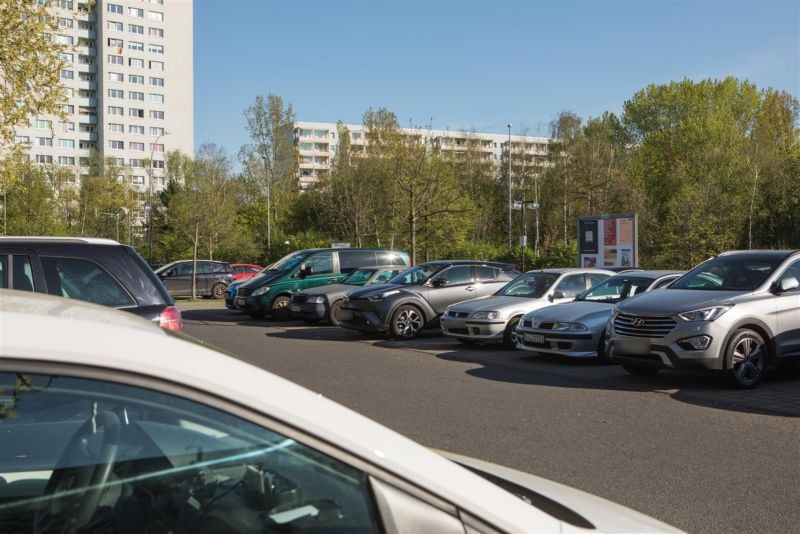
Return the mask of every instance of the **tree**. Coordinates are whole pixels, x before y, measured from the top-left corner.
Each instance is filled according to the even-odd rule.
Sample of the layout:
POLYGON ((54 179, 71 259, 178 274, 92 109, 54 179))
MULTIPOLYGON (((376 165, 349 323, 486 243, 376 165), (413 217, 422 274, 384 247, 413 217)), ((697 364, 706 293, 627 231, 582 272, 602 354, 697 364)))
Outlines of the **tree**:
POLYGON ((557 175, 563 182, 563 239, 566 246, 568 239, 569 195, 569 182, 568 159, 566 155, 566 148, 569 144, 580 132, 581 120, 573 111, 562 111, 550 124, 552 140, 549 153, 553 174, 557 175))
POLYGON ((57 42, 58 24, 57 19, 48 13, 46 6, 30 0, 4 0, 0 5, 0 141, 9 142, 13 137, 15 127, 26 124, 32 116, 53 114, 62 115, 62 105, 66 102, 66 91, 60 80, 60 73, 66 63, 58 56, 66 47, 57 42))
POLYGON ((130 169, 120 166, 114 158, 102 159, 96 152, 90 156, 89 173, 81 178, 78 194, 78 212, 74 230, 78 236, 103 237, 120 240, 124 234, 121 224, 126 222, 130 232, 131 221, 129 218, 138 206, 136 195, 130 185, 130 169))
POLYGON ((68 235, 74 222, 73 206, 76 194, 74 186, 71 182, 72 174, 65 169, 51 166, 47 167, 33 164, 28 161, 20 161, 13 172, 18 178, 7 192, 7 218, 6 222, 8 235, 68 235))
POLYGON ((294 144, 294 114, 291 104, 285 106, 282 97, 270 93, 266 98, 260 95, 256 97, 255 103, 245 110, 247 127, 252 143, 243 147, 240 153, 240 158, 251 166, 257 161, 262 166, 258 175, 266 204, 266 215, 267 219, 266 238, 268 256, 272 245, 272 222, 276 217, 278 209, 286 210, 293 192, 297 192, 298 186, 296 177, 298 164, 297 151, 294 144))

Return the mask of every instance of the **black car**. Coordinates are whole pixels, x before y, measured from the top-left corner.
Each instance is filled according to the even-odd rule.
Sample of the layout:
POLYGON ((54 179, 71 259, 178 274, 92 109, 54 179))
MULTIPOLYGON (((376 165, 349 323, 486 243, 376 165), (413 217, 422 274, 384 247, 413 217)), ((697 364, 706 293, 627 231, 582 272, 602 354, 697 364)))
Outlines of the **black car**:
POLYGON ((519 274, 510 264, 467 260, 441 260, 420 264, 397 275, 384 285, 370 286, 354 290, 347 294, 338 317, 340 326, 368 333, 387 332, 394 337, 410 339, 418 336, 424 328, 436 326, 441 315, 449 305, 466 300, 490 295, 519 274))
POLYGON ((0 237, 0 287, 24 291, 32 291, 83 300, 131 312, 158 323, 162 327, 173 330, 180 330, 182 326, 181 314, 163 285, 148 265, 133 248, 108 239, 55 237, 0 237))
MULTIPOLYGON (((234 269, 226 262, 206 260, 197 260, 196 295, 220 299, 225 297, 225 293, 229 284, 234 281, 234 269)), ((182 296, 187 297, 192 297, 192 271, 193 260, 179 260, 160 267, 155 273, 162 281, 170 294, 174 297, 182 296)))

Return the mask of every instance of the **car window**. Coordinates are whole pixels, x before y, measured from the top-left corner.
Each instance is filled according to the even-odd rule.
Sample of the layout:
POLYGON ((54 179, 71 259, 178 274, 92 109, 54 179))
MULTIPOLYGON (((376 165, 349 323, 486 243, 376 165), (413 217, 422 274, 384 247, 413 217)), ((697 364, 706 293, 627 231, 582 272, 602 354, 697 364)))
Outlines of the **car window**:
POLYGON ((8 257, 4 255, 0 255, 0 289, 8 288, 7 276, 8 268, 8 257))
POLYGON ((311 268, 311 275, 329 274, 333 273, 333 253, 329 251, 327 252, 319 252, 308 258, 302 263, 307 269, 311 268))
POLYGON ((293 532, 308 530, 378 532, 365 473, 287 436, 202 404, 157 391, 97 380, 0 372, 0 429, 3 433, 3 445, 0 449, 0 477, 6 482, 0 486, 0 518, 9 531, 92 531, 117 532, 113 525, 124 519, 125 532, 293 532), (92 484, 103 491, 102 499, 86 488, 92 484))
POLYGON ((658 281, 652 288, 652 290, 658 289, 666 286, 671 283, 678 278, 676 277, 678 276, 672 276, 674 277, 669 277, 658 281))
POLYGON ((569 275, 563 278, 557 285, 553 291, 559 291, 563 294, 563 298, 573 298, 584 291, 586 289, 585 284, 585 279, 583 274, 577 275, 569 275))
POLYGON ((400 273, 391 279, 387 283, 404 285, 419 284, 424 283, 438 272, 442 268, 438 265, 421 264, 410 268, 400 273))
POLYGON ((343 273, 350 272, 357 268, 367 266, 376 265, 375 251, 351 250, 339 250, 338 253, 339 258, 340 270, 343 273))
POLYGON ((34 291, 35 287, 32 270, 31 261, 29 257, 25 255, 14 255, 12 258, 12 288, 16 290, 25 291, 34 291))
POLYGON ((197 274, 209 274, 217 272, 217 268, 218 264, 213 263, 209 262, 204 262, 200 261, 202 262, 197 262, 197 274))
POLYGON ((246 267, 241 266, 237 266, 233 268, 235 273, 237 274, 241 274, 246 272, 246 267))
POLYGON ((735 256, 720 256, 707 261, 701 264, 670 285, 670 289, 720 290, 737 291, 752 291, 762 284, 775 270, 781 262, 781 258, 772 257, 768 258, 747 255, 735 256))
POLYGON ((500 272, 500 269, 484 266, 475 266, 475 279, 482 282, 495 280, 498 276, 500 272))
POLYGON ((375 271, 374 269, 359 269, 352 272, 342 283, 358 286, 363 285, 368 281, 375 271))
POLYGON ((576 299, 582 301, 594 301, 615 303, 645 291, 652 282, 651 278, 622 275, 617 275, 608 278, 599 284, 580 294, 576 299))
POLYGON ((393 277, 400 273, 401 271, 395 269, 393 270, 385 270, 381 271, 375 276, 371 282, 371 284, 382 284, 386 283, 393 277))
POLYGON ((245 267, 242 272, 253 273, 257 273, 262 269, 255 267, 245 267))
MULTIPOLYGON (((781 281, 787 279, 791 277, 795 278, 800 283, 800 261, 796 261, 789 266, 786 270, 781 277, 781 281)), ((792 291, 797 291, 796 289, 792 291)))
POLYGON ((588 275, 590 282, 591 286, 594 286, 600 283, 605 280, 609 277, 609 275, 600 273, 589 273, 588 275))
POLYGON ((82 300, 113 307, 127 307, 136 305, 135 301, 115 279, 100 265, 90 260, 78 258, 66 258, 41 256, 41 261, 49 294, 82 300))
POLYGON ((461 265, 459 266, 454 266, 444 270, 436 276, 436 279, 440 279, 447 280, 447 286, 471 283, 472 281, 472 268, 468 265, 461 265))
POLYGON ((557 280, 559 275, 555 273, 549 273, 540 272, 536 273, 526 273, 519 276, 501 288, 495 295, 523 297, 528 298, 540 298, 549 290, 553 283, 557 280))
POLYGON ((192 262, 182 262, 175 266, 173 270, 173 276, 192 276, 192 262))
POLYGON ((407 257, 398 253, 389 251, 380 251, 376 253, 377 259, 377 264, 382 266, 387 265, 408 265, 408 261, 407 257))

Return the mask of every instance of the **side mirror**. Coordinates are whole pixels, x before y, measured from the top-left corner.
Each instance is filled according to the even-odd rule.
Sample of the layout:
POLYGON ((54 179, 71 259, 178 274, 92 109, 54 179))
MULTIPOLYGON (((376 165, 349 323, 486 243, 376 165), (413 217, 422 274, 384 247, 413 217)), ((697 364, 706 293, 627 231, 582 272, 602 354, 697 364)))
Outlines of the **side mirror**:
POLYGON ((779 293, 787 292, 800 287, 800 282, 793 276, 781 278, 777 286, 779 293))
POLYGON ((435 289, 436 288, 442 287, 448 284, 448 280, 441 278, 437 278, 439 279, 435 279, 432 281, 432 285, 435 289))

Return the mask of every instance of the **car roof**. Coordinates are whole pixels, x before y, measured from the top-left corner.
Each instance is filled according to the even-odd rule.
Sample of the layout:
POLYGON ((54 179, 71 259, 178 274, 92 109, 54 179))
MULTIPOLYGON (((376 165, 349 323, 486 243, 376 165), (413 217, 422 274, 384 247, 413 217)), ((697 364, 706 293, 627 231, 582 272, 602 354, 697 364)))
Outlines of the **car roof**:
POLYGON ((651 271, 647 270, 637 270, 635 271, 628 271, 614 274, 614 278, 619 277, 635 277, 655 279, 670 275, 683 275, 685 271, 654 270, 651 271))
POLYGON ((487 265, 497 267, 513 269, 514 265, 507 263, 493 261, 475 260, 433 260, 425 262, 419 265, 436 265, 434 266, 443 265, 487 265))
POLYGON ((784 258, 795 254, 800 253, 800 250, 734 250, 720 253, 716 256, 748 256, 756 258, 760 257, 765 258, 769 258, 773 257, 784 258))
POLYGON ((63 365, 78 365, 155 378, 225 399, 307 432, 324 441, 335 445, 366 462, 386 470, 468 510, 483 510, 483 519, 504 530, 519 530, 521 525, 530 525, 533 530, 557 531, 562 526, 558 520, 416 443, 351 410, 284 379, 235 358, 171 335, 152 323, 127 313, 71 299, 10 290, 0 290, 0 357, 63 365))
POLYGON ((98 245, 121 245, 119 242, 111 239, 91 237, 72 237, 66 236, 62 237, 56 236, 51 237, 47 236, 1 236, 0 243, 22 243, 26 242, 45 243, 54 243, 61 244, 78 243, 98 245))
POLYGON ((374 270, 383 269, 400 269, 404 270, 408 269, 408 266, 400 264, 396 265, 387 265, 373 266, 375 265, 360 266, 355 268, 354 271, 364 269, 376 269, 374 270))
POLYGON ((559 274, 573 272, 598 273, 601 274, 613 274, 613 272, 604 269, 598 268, 544 268, 542 269, 536 269, 527 271, 526 273, 550 273, 559 274))

